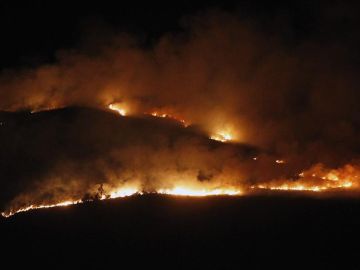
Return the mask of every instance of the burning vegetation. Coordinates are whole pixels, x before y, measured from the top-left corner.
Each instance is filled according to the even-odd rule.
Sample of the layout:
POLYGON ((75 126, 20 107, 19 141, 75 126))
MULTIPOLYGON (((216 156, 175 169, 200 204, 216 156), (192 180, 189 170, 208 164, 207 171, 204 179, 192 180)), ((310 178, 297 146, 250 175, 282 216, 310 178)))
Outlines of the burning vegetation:
POLYGON ((335 190, 358 189, 360 183, 359 179, 360 175, 360 171, 358 167, 348 164, 343 167, 337 169, 333 169, 325 168, 322 164, 318 164, 305 171, 300 173, 298 178, 292 180, 282 179, 278 179, 259 184, 250 187, 253 189, 281 190, 286 191, 307 191, 320 192, 324 191, 335 190))
MULTIPOLYGON (((112 199, 135 195, 152 194, 166 194, 176 196, 237 196, 251 194, 253 190, 272 190, 325 192, 327 191, 358 190, 360 170, 358 166, 349 164, 337 169, 331 169, 319 164, 299 173, 293 178, 278 177, 293 169, 286 168, 292 163, 281 159, 276 159, 271 155, 263 155, 259 149, 237 143, 224 141, 214 142, 211 136, 191 126, 184 126, 180 120, 168 117, 169 121, 159 121, 157 117, 151 118, 119 116, 92 109, 70 108, 58 110, 40 112, 30 116, 26 113, 16 114, 10 113, 4 122, 10 127, 21 123, 25 137, 31 131, 34 137, 31 143, 34 150, 27 143, 24 147, 26 156, 43 162, 32 166, 32 171, 40 170, 35 181, 31 181, 27 188, 10 201, 2 215, 8 217, 17 213, 37 209, 68 206, 89 201, 112 199), (56 125, 58 131, 47 134, 37 125, 40 121, 47 129, 56 125), (40 148, 45 140, 52 152, 35 150, 40 148), (68 119, 72 119, 73 123, 69 126, 68 119), (49 164, 45 165, 44 157, 49 164), (82 155, 83 150, 88 154, 82 155)), ((17 177, 26 179, 28 174, 20 172, 17 177)), ((14 139, 9 131, 9 141, 14 139)))
POLYGON ((191 196, 238 195, 250 194, 255 190, 311 191, 315 192, 359 190, 360 117, 358 111, 358 73, 346 70, 353 62, 351 53, 317 41, 307 41, 292 47, 279 36, 269 37, 229 14, 210 12, 199 19, 190 20, 184 36, 164 35, 153 47, 145 49, 137 44, 135 39, 127 37, 111 37, 96 53, 78 50, 59 53, 56 62, 31 69, 3 72, 0 77, 0 134, 3 148, 0 154, 0 176, 4 188, 0 195, 0 202, 6 216, 34 209, 66 206, 90 200, 101 200, 150 193, 191 196), (329 68, 329 60, 335 63, 329 68))

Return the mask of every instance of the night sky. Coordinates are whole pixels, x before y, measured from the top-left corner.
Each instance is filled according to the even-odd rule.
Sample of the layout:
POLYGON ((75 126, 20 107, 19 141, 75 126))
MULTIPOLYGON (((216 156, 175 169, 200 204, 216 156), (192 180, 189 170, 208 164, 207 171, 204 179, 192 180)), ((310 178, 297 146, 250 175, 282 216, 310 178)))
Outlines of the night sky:
POLYGON ((356 32, 359 25, 359 5, 352 1, 332 1, 330 5, 327 1, 278 1, 274 2, 264 1, 212 1, 177 1, 176 3, 156 1, 145 3, 141 1, 104 1, 93 3, 78 1, 5 1, 0 4, 1 15, 0 28, 2 36, 1 67, 6 68, 33 66, 54 61, 57 50, 78 47, 90 36, 105 36, 110 33, 119 33, 123 32, 135 34, 144 46, 150 46, 163 34, 169 32, 181 32, 183 28, 181 22, 185 17, 202 13, 210 9, 215 9, 227 11, 256 25, 260 31, 282 36, 293 46, 307 39, 327 40, 357 49, 359 41, 356 32))

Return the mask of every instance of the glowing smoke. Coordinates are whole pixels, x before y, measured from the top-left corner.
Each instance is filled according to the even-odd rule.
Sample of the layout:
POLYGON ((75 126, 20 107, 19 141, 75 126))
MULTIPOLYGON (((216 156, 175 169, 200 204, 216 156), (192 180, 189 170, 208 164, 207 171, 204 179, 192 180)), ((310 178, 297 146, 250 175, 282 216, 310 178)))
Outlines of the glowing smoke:
POLYGON ((358 84, 357 73, 348 71, 345 67, 352 64, 352 54, 320 41, 309 40, 291 47, 280 36, 270 36, 229 14, 217 12, 210 12, 199 18, 193 18, 187 22, 186 34, 180 35, 165 35, 151 48, 141 49, 132 38, 114 37, 111 46, 100 47, 97 52, 75 51, 59 53, 57 62, 28 70, 3 72, 0 81, 0 108, 7 111, 32 110, 33 119, 21 121, 2 117, 4 150, 1 157, 2 181, 8 192, 1 197, 4 204, 15 198, 11 206, 30 202, 40 204, 45 201, 53 204, 58 202, 82 198, 86 192, 93 195, 99 184, 105 183, 108 190, 113 190, 128 182, 137 183, 142 191, 176 191, 174 184, 187 180, 186 187, 203 183, 205 189, 216 190, 224 186, 243 188, 258 187, 266 188, 273 184, 279 187, 291 187, 291 179, 302 182, 295 185, 312 188, 321 183, 327 186, 330 180, 317 177, 298 178, 298 174, 320 162, 331 168, 338 168, 347 164, 357 169, 359 143, 358 84), (43 118, 34 112, 76 105, 107 109, 110 103, 124 119, 114 115, 78 112, 66 118, 67 113, 51 113, 43 118), (251 145, 252 151, 247 152, 237 143, 251 145), (165 119, 152 119, 145 116, 150 115, 165 119), (212 141, 207 138, 230 143, 224 144, 212 141))

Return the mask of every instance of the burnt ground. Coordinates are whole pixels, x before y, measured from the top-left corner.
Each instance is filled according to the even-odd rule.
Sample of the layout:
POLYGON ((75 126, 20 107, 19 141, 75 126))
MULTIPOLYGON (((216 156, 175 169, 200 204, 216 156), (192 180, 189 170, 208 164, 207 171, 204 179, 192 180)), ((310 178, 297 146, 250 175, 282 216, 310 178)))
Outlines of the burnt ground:
POLYGON ((152 195, 146 195, 91 203, 55 209, 46 209, 19 214, 0 221, 2 236, 1 240, 3 263, 8 262, 14 267, 20 263, 25 263, 29 266, 45 266, 49 269, 58 268, 75 268, 85 269, 90 267, 124 269, 140 268, 145 269, 159 268, 210 269, 253 269, 259 265, 267 268, 274 267, 312 269, 316 266, 320 269, 336 268, 341 269, 360 269, 360 199, 328 198, 324 199, 295 196, 266 196, 187 198, 152 195))

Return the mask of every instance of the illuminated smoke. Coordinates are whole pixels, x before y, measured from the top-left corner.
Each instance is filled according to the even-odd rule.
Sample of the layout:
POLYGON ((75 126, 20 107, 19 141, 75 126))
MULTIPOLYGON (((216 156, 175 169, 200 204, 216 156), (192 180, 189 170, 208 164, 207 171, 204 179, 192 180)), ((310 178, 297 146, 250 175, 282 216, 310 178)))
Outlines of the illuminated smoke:
POLYGON ((220 132, 218 133, 210 136, 210 139, 218 141, 223 142, 231 141, 232 140, 232 136, 229 134, 224 132, 220 132))
POLYGON ((257 189, 277 190, 290 191, 310 191, 317 192, 333 190, 352 189, 358 189, 360 184, 360 167, 349 164, 337 169, 333 169, 325 168, 322 164, 318 164, 305 171, 300 173, 298 178, 293 180, 283 179, 279 179, 259 184, 250 188, 257 189))
POLYGON ((62 51, 58 53, 56 62, 31 69, 3 71, 0 80, 0 110, 15 112, 25 110, 21 123, 4 113, 0 128, 4 139, 0 177, 7 190, 1 193, 1 204, 6 212, 71 204, 98 193, 97 188, 103 183, 105 195, 102 199, 139 193, 161 193, 184 195, 246 194, 256 189, 325 191, 330 190, 355 190, 359 188, 358 174, 360 141, 358 72, 348 68, 354 64, 352 51, 342 50, 335 44, 329 44, 320 40, 306 40, 292 46, 280 36, 268 34, 229 14, 220 12, 209 12, 205 15, 184 20, 184 33, 180 35, 164 35, 149 48, 138 47, 135 37, 113 36, 95 51, 83 50, 62 51), (83 106, 99 109, 95 112, 76 112, 69 117, 57 109, 70 106, 83 106), (319 163, 325 164, 321 168, 313 165, 319 163))

